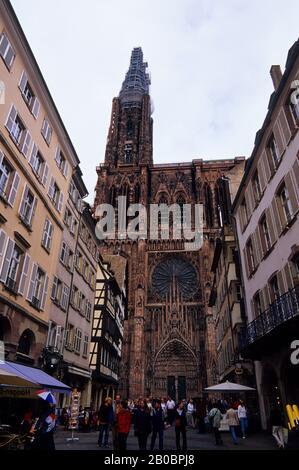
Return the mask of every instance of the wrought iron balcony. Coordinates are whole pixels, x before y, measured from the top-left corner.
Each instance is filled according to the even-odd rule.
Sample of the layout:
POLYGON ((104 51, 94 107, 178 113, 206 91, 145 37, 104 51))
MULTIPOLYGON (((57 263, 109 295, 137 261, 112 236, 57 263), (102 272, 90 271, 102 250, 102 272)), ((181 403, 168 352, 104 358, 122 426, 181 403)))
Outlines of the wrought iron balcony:
POLYGON ((247 347, 271 332, 279 326, 284 324, 299 314, 299 286, 296 287, 290 290, 276 299, 265 311, 254 320, 248 324, 244 332, 244 336, 241 340, 241 350, 247 347))

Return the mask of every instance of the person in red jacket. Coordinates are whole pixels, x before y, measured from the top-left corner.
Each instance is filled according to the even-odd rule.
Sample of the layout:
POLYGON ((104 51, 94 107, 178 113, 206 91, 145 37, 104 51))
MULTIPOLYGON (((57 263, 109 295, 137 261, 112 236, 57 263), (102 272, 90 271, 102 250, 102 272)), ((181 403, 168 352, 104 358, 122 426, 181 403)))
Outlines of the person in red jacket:
POLYGON ((121 451, 125 451, 127 447, 127 438, 130 430, 132 419, 131 413, 128 408, 128 405, 126 401, 122 401, 121 404, 119 411, 116 418, 117 419, 118 437, 118 450, 121 451))

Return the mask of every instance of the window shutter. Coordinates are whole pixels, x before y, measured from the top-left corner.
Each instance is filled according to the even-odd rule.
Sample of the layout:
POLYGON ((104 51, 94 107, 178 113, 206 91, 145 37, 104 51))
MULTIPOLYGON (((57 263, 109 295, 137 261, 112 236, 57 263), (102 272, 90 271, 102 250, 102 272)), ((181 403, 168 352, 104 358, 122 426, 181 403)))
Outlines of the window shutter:
POLYGON ((63 293, 62 297, 61 306, 64 310, 66 310, 68 301, 69 293, 69 287, 66 285, 64 285, 63 288, 63 293))
POLYGON ((30 261, 30 257, 26 252, 25 256, 22 273, 20 279, 18 291, 19 294, 23 296, 24 295, 25 285, 28 274, 29 267, 30 261))
POLYGON ((58 165, 60 162, 60 154, 61 150, 59 144, 56 149, 55 157, 55 161, 58 165))
POLYGON ((249 217, 247 218, 250 218, 250 216, 254 209, 255 205, 254 201, 252 185, 251 181, 250 180, 247 187, 247 191, 245 193, 245 198, 247 206, 249 217))
POLYGON ((38 266, 36 263, 33 263, 31 275, 30 282, 27 295, 27 298, 31 303, 33 295, 36 281, 38 266))
POLYGON ((292 273, 290 265, 290 263, 286 263, 285 267, 284 268, 285 284, 287 288, 287 291, 293 288, 294 286, 293 280, 292 273))
POLYGON ((282 108, 279 114, 279 121, 282 133, 284 140, 285 146, 287 146, 290 140, 291 136, 291 132, 285 113, 283 109, 282 108))
POLYGON ((51 293, 51 299, 54 300, 56 299, 58 283, 58 278, 55 276, 54 275, 53 282, 51 293))
POLYGON ((281 295, 285 293, 285 288, 283 278, 282 271, 278 271, 277 274, 278 285, 280 294, 281 295))
POLYGON ((46 186, 48 177, 49 169, 49 167, 47 163, 44 164, 44 169, 42 178, 42 182, 43 186, 46 186))
POLYGON ((263 168, 261 157, 260 158, 257 167, 258 172, 258 176, 260 184, 261 192, 264 192, 266 185, 266 179, 264 171, 264 166, 263 168))
POLYGON ((271 205, 273 213, 274 219, 274 221, 278 237, 279 237, 282 231, 282 224, 276 198, 275 196, 274 198, 271 205))
POLYGON ((19 87, 22 93, 24 93, 25 88, 28 81, 28 77, 26 72, 27 71, 23 70, 20 80, 19 85, 19 87))
POLYGON ((41 300, 41 304, 40 306, 41 310, 44 310, 46 299, 48 288, 49 277, 46 273, 45 276, 44 287, 41 300))
POLYGON ((245 249, 243 251, 243 255, 244 263, 246 271, 246 273, 248 280, 250 277, 250 272, 248 260, 247 253, 247 249, 245 246, 245 249))
POLYGON ((273 130, 275 141, 276 142, 279 153, 279 157, 281 157, 285 149, 284 142, 283 142, 279 126, 278 120, 277 119, 273 127, 273 130))
POLYGON ((23 142, 21 149, 21 152, 27 157, 31 141, 31 136, 28 130, 26 130, 23 142))
POLYGON ((299 207, 299 205, 293 182, 292 180, 291 173, 288 173, 285 177, 285 181, 286 185, 289 195, 292 207, 292 211, 293 215, 298 211, 299 207))
POLYGON ((38 148, 36 144, 34 142, 33 145, 31 155, 29 161, 30 166, 33 167, 34 167, 35 162, 38 151, 38 148))
POLYGON ((37 120, 38 116, 40 108, 40 103, 37 97, 35 97, 33 102, 32 109, 32 114, 37 120))
POLYGON ((62 192, 60 192, 58 204, 58 207, 57 208, 60 213, 62 211, 64 196, 62 192))
POLYGON ((258 226, 257 229, 255 231, 255 239, 256 247, 258 258, 257 262, 259 263, 262 260, 263 256, 263 252, 260 235, 259 228, 258 226))
POLYGON ((54 349, 58 349, 59 351, 60 347, 59 349, 59 344, 61 341, 62 331, 62 327, 60 325, 56 325, 56 331, 55 338, 54 349))
POLYGON ((295 185, 297 191, 297 195, 299 198, 299 161, 297 160, 296 160, 293 166, 293 170, 295 185))
POLYGON ((271 245, 272 247, 276 240, 274 228, 272 216, 270 208, 268 208, 265 213, 266 215, 266 219, 269 231, 270 241, 271 241, 271 245))
POLYGON ((48 246, 49 250, 51 248, 51 244, 53 235, 53 231, 54 229, 53 225, 49 220, 49 248, 48 246))
POLYGON ((2 265, 3 257, 5 251, 7 238, 6 232, 5 234, 4 230, 0 229, 0 273, 2 265))
POLYGON ((8 203, 12 208, 14 205, 15 201, 19 185, 20 179, 19 173, 15 172, 14 177, 11 188, 8 198, 8 203))
POLYGON ((4 157, 4 154, 1 150, 0 148, 0 165, 1 167, 2 163, 4 157))
POLYGON ((258 236, 258 230, 257 230, 252 234, 251 238, 253 246, 254 254, 254 268, 256 268, 259 263, 261 258, 259 249, 258 236))
POLYGON ((262 290, 264 299, 264 308, 267 309, 269 307, 270 303, 270 298, 268 286, 267 284, 262 290))
POLYGON ((29 222, 30 226, 32 224, 32 220, 36 210, 37 203, 37 199, 35 196, 34 201, 32 205, 30 217, 29 222))
POLYGON ((17 115, 17 111, 14 105, 12 105, 8 116, 7 119, 6 123, 6 127, 11 134, 14 127, 14 125, 17 115))
POLYGON ((53 177, 51 177, 48 193, 48 195, 52 201, 54 194, 54 187, 55 181, 53 177))
POLYGON ((65 163, 63 173, 64 177, 67 178, 68 171, 69 165, 67 161, 65 161, 65 163))
POLYGON ((265 182, 267 183, 270 180, 272 172, 270 167, 269 164, 268 156, 266 150, 264 150, 261 157, 261 165, 264 171, 265 182))
POLYGON ((3 282, 5 282, 7 278, 8 273, 11 260, 15 244, 13 240, 9 238, 8 241, 6 251, 2 268, 1 273, 0 280, 3 282))
POLYGON ((48 144, 49 146, 50 144, 52 132, 52 130, 48 122, 46 137, 46 140, 48 144))
POLYGON ((2 33, 0 40, 0 54, 4 59, 4 55, 7 49, 7 47, 9 44, 9 42, 5 34, 2 33))
POLYGON ((24 214, 25 204, 25 200, 27 196, 29 189, 29 187, 25 184, 21 200, 19 208, 19 214, 22 216, 24 214))

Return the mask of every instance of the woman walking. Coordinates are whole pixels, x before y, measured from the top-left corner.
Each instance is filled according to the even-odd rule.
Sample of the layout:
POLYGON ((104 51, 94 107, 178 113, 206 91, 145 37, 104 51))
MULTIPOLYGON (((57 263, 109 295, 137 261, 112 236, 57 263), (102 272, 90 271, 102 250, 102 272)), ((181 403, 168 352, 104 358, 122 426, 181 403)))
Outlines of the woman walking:
POLYGON ((245 405, 244 401, 240 400, 238 408, 238 417, 240 422, 242 434, 242 438, 245 439, 246 437, 248 426, 247 410, 245 405))
POLYGON ((146 400, 141 399, 135 412, 134 417, 134 424, 135 434, 138 439, 139 450, 147 450, 147 443, 148 437, 151 432, 151 420, 150 411, 147 405, 146 400))
POLYGON ((194 403, 192 398, 190 398, 188 403, 187 406, 187 411, 186 415, 187 421, 187 425, 193 428, 195 428, 194 416, 195 412, 195 408, 194 403))
POLYGON ((217 445, 222 445, 223 443, 219 429, 221 424, 222 416, 221 412, 217 403, 215 403, 209 413, 209 419, 214 433, 216 446, 217 445))
POLYGON ((228 423, 230 431, 233 441, 234 444, 237 445, 237 439, 236 430, 239 424, 239 422, 237 410, 236 411, 233 407, 233 404, 231 404, 231 405, 227 411, 226 416, 228 423))
POLYGON ((187 450, 187 446, 186 429, 187 424, 186 413, 184 409, 184 405, 183 401, 180 401, 174 415, 175 423, 176 445, 177 450, 181 450, 180 435, 182 435, 183 445, 182 450, 185 451, 187 450))
POLYGON ((128 409, 128 405, 126 401, 122 401, 118 412, 116 416, 116 421, 118 432, 117 436, 118 442, 117 449, 120 451, 125 451, 127 448, 127 439, 130 429, 131 425, 132 417, 130 410, 128 409))

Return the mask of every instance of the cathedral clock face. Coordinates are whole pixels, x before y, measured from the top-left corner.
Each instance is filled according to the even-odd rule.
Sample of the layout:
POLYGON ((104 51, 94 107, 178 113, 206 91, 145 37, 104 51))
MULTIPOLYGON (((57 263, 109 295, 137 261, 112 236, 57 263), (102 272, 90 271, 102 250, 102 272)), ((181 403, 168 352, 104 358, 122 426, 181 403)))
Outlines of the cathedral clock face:
POLYGON ((186 299, 190 298, 198 290, 198 283, 196 271, 192 264, 183 258, 174 256, 174 257, 167 258, 159 263, 154 269, 152 277, 152 289, 162 298, 163 298, 170 293, 171 286, 176 285, 180 294, 186 299))

